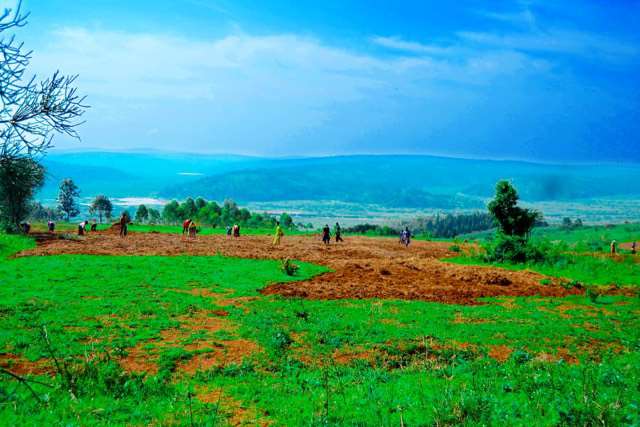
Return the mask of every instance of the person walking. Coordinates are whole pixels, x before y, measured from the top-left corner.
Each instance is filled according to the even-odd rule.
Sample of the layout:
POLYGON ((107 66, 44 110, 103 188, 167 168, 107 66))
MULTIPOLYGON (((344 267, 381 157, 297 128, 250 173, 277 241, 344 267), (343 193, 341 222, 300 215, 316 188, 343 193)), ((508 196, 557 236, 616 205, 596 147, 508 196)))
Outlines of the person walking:
POLYGON ((614 240, 613 240, 610 245, 610 253, 611 255, 615 255, 617 251, 617 242, 614 240))
POLYGON ((631 253, 632 255, 636 255, 637 251, 636 242, 634 242, 636 241, 632 242, 631 249, 631 253))
POLYGON ((322 230, 322 240, 325 245, 329 245, 331 236, 330 231, 328 224, 324 226, 322 230))
POLYGON ((127 213, 123 211, 119 220, 120 228, 120 237, 126 237, 128 233, 128 225, 129 221, 127 213))
POLYGON ((54 233, 55 229, 55 222, 51 220, 49 220, 47 224, 49 233, 54 233))
POLYGON ((403 234, 403 238, 402 239, 405 246, 406 247, 408 247, 410 245, 411 241, 411 233, 408 227, 405 227, 405 228, 402 233, 403 234))
POLYGON ((341 228, 338 222, 336 222, 335 227, 335 239, 336 243, 341 242, 343 242, 343 240, 341 236, 341 228))
POLYGON ((276 226, 275 233, 272 245, 274 246, 278 246, 280 244, 282 236, 284 235, 284 233, 280 225, 280 221, 276 221, 276 226))

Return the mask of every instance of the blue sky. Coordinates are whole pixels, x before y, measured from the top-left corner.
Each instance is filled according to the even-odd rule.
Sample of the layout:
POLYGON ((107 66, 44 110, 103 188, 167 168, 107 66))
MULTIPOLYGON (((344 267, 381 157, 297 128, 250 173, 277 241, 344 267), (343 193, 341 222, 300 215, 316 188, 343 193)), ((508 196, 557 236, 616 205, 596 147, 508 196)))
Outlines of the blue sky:
POLYGON ((24 4, 31 12, 30 25, 17 33, 34 52, 32 70, 42 77, 58 68, 67 73, 80 73, 79 84, 92 107, 81 130, 82 143, 61 138, 56 141, 59 148, 157 149, 162 150, 278 156, 365 153, 418 153, 488 158, 517 158, 557 162, 576 161, 640 161, 640 1, 419 1, 346 1, 136 0, 25 0, 24 4))

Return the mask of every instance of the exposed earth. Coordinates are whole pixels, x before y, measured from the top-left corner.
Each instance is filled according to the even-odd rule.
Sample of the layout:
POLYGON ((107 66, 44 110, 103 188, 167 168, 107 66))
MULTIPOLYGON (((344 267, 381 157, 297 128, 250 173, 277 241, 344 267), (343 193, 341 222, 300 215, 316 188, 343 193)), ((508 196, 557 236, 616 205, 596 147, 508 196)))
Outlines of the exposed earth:
POLYGON ((576 288, 566 289, 560 285, 560 280, 527 271, 510 271, 494 267, 464 266, 445 262, 446 258, 459 255, 449 249, 450 243, 415 241, 407 249, 392 238, 347 237, 344 243, 325 246, 317 236, 285 236, 280 246, 272 247, 270 236, 244 236, 234 239, 218 235, 199 236, 195 240, 174 234, 146 233, 132 233, 124 239, 112 232, 98 232, 76 239, 66 239, 43 235, 37 236, 38 248, 21 253, 17 256, 69 254, 120 255, 221 255, 235 257, 261 259, 292 259, 323 265, 333 270, 307 281, 270 285, 260 291, 264 294, 315 299, 354 299, 377 298, 419 300, 458 304, 479 304, 478 298, 501 296, 535 296, 559 297, 583 292, 576 288))

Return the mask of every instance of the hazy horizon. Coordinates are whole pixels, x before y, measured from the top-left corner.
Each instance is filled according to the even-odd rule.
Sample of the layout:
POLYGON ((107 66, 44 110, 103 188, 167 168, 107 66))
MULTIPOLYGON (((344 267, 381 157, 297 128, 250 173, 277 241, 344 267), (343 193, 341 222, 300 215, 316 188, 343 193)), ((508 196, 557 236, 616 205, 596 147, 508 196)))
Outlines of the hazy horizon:
MULTIPOLYGON (((544 2, 518 0, 492 3, 469 0, 444 5, 436 1, 364 2, 296 2, 276 0, 258 4, 242 1, 185 0, 168 2, 25 0, 22 7, 31 12, 28 25, 15 33, 33 52, 31 71, 42 77, 58 69, 69 74, 79 73, 78 86, 92 108, 86 113, 86 123, 79 129, 82 143, 59 137, 54 142, 61 149, 86 150, 158 150, 180 152, 236 153, 261 157, 308 157, 365 154, 406 154, 561 163, 640 162, 640 94, 640 3, 631 0, 605 4, 591 1, 544 2)), ((15 0, 2 0, 2 6, 15 5, 15 0)))

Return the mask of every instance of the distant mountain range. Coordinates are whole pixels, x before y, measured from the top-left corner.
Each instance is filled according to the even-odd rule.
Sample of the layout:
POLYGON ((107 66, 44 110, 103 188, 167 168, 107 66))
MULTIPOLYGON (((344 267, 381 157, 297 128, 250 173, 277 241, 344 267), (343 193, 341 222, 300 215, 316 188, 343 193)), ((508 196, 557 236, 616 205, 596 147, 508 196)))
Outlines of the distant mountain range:
POLYGON ((554 165, 512 161, 476 160, 426 156, 397 155, 278 159, 235 156, 219 156, 188 154, 93 152, 52 153, 44 161, 47 172, 47 183, 38 196, 42 199, 55 198, 59 181, 67 177, 74 179, 86 197, 103 194, 113 197, 138 197, 181 198, 198 196, 221 201, 228 197, 241 202, 259 202, 301 200, 334 200, 406 208, 431 208, 446 209, 483 207, 485 198, 491 197, 496 181, 509 178, 517 186, 523 199, 530 201, 566 201, 596 197, 631 196, 640 195, 640 165, 554 165))

